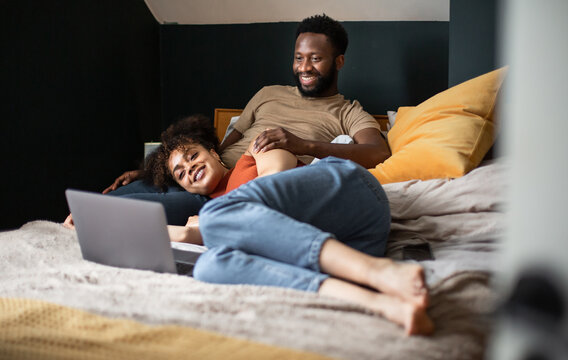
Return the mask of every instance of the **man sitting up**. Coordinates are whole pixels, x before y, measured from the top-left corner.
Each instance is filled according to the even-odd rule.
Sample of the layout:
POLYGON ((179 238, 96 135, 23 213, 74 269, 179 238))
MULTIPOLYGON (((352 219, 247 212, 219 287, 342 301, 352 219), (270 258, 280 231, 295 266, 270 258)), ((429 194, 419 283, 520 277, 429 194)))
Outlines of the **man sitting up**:
MULTIPOLYGON (((358 102, 346 100, 338 91, 338 74, 345 62, 345 53, 348 43, 348 34, 339 22, 325 15, 316 15, 302 20, 297 29, 293 66, 293 72, 297 87, 276 85, 262 88, 249 102, 234 126, 234 130, 227 136, 219 148, 223 161, 231 168, 245 151, 252 140, 258 136, 254 151, 264 151, 276 148, 286 149, 299 157, 301 161, 308 163, 314 158, 333 156, 352 160, 367 168, 373 167, 390 157, 388 145, 380 133, 378 123, 362 107, 358 102), (354 144, 336 144, 330 142, 343 133, 354 139, 354 144)), ((163 202, 169 224, 184 225, 189 216, 196 215, 208 198, 173 187, 163 192, 136 179, 142 178, 142 171, 129 171, 121 175, 103 193, 114 195, 163 202)))

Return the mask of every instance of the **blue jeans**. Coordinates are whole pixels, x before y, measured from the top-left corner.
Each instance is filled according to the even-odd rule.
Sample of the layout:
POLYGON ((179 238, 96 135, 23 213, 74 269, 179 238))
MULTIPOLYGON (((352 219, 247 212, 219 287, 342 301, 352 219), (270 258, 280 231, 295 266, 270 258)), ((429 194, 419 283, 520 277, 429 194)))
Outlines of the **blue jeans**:
POLYGON ((173 225, 185 225, 189 216, 197 215, 202 207, 210 198, 205 196, 190 193, 182 188, 175 186, 169 187, 167 191, 163 192, 157 187, 148 184, 141 180, 137 180, 127 185, 120 187, 116 190, 109 193, 109 195, 151 201, 160 202, 164 207, 168 224, 173 225))
POLYGON ((193 274, 196 279, 207 282, 227 284, 247 284, 284 287, 316 292, 328 275, 321 272, 319 265, 319 257, 322 245, 328 238, 334 238, 353 248, 374 256, 383 256, 390 227, 390 211, 387 198, 380 184, 367 170, 351 161, 330 157, 311 165, 256 179, 223 196, 208 202, 200 212, 200 228, 205 245, 209 248, 197 261, 193 274))

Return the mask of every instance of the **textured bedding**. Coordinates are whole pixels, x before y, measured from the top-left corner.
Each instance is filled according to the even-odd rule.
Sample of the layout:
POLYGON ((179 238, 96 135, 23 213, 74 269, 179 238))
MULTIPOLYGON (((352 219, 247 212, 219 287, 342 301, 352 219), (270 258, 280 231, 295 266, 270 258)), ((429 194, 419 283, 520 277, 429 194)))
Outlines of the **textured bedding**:
POLYGON ((387 252, 389 257, 396 259, 402 259, 401 249, 406 245, 427 242, 431 245, 436 261, 421 261, 427 272, 427 280, 431 285, 450 275, 460 271, 473 270, 489 272, 495 271, 495 259, 501 244, 496 240, 503 234, 505 185, 504 180, 506 171, 503 164, 496 162, 490 162, 474 170, 465 176, 457 179, 440 179, 424 181, 414 180, 405 182, 388 184, 384 186, 390 202, 392 221, 387 252))
MULTIPOLYGON (((400 260, 403 246, 427 241, 432 245, 435 260, 421 262, 426 269, 428 283, 431 289, 431 304, 428 310, 437 328, 432 337, 405 337, 401 328, 355 305, 307 293, 286 289, 237 285, 216 285, 201 283, 189 277, 110 267, 82 260, 75 232, 53 222, 33 221, 16 230, 0 233, 0 295, 8 304, 12 298, 29 298, 83 310, 108 318, 133 320, 142 324, 159 325, 176 325, 215 332, 223 335, 281 347, 307 351, 338 358, 361 359, 413 358, 428 359, 475 359, 483 357, 494 299, 489 283, 495 264, 494 257, 499 248, 498 239, 502 229, 503 166, 499 163, 491 163, 477 169, 462 178, 404 182, 384 185, 391 204, 393 221, 387 255, 400 260)), ((0 333, 0 348, 10 340, 0 333)), ((0 321, 9 307, 0 305, 0 321)))

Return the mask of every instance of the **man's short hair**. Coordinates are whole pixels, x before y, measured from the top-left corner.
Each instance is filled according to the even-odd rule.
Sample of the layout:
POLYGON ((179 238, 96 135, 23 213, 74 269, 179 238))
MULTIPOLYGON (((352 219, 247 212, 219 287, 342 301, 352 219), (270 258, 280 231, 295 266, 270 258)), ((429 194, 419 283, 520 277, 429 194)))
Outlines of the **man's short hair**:
POLYGON ((345 54, 348 44, 348 36, 346 31, 340 23, 324 14, 320 15, 315 15, 304 19, 298 26, 296 34, 296 40, 300 34, 308 32, 323 34, 327 36, 335 50, 336 56, 345 54))

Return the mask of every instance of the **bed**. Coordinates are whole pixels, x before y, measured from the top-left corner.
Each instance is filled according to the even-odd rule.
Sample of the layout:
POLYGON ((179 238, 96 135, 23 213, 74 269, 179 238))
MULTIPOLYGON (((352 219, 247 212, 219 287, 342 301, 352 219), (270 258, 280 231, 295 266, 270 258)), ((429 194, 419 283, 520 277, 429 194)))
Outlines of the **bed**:
MULTIPOLYGON (((387 256, 401 261, 406 247, 426 243, 431 246, 435 260, 418 261, 424 266, 432 298, 428 311, 437 328, 432 337, 406 337, 400 327, 356 305, 304 292, 278 288, 238 285, 217 285, 198 282, 190 277, 111 267, 82 260, 75 232, 64 228, 58 223, 38 220, 29 222, 19 229, 0 233, 0 358, 48 358, 52 359, 99 358, 171 358, 249 359, 253 358, 312 359, 334 358, 355 359, 483 359, 491 326, 491 318, 497 300, 490 283, 496 266, 495 258, 499 252, 499 239, 503 231, 503 198, 507 168, 501 160, 481 161, 482 156, 476 155, 480 161, 459 176, 436 176, 428 179, 411 173, 395 177, 387 165, 369 170, 379 177, 384 177, 384 188, 391 204, 392 220, 387 256)), ((421 105, 407 110, 407 114, 417 113, 421 105)), ((402 151, 399 143, 393 156, 402 151)))

